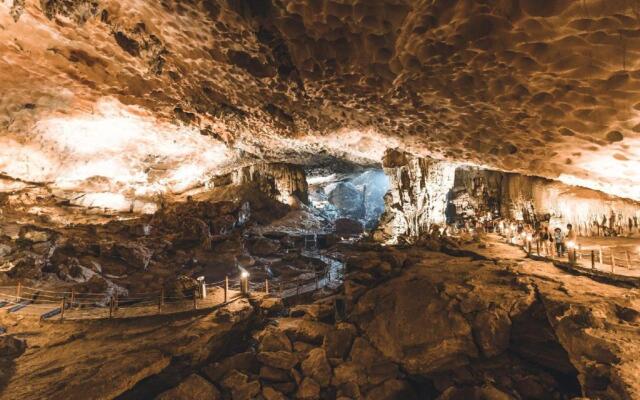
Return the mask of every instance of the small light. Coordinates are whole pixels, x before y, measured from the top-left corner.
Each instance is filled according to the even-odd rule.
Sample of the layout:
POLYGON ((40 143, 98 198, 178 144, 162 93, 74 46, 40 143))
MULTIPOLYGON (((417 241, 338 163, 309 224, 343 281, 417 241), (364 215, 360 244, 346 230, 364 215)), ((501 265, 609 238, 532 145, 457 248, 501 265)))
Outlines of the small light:
POLYGON ((249 272, 245 271, 242 271, 241 274, 241 278, 248 278, 249 276, 249 272))

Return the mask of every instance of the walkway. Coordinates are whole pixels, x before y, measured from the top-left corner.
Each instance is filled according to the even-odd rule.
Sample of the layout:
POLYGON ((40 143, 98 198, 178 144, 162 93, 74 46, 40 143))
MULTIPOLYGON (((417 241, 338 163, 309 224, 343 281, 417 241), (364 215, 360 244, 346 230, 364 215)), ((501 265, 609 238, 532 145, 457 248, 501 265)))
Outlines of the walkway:
MULTIPOLYGON (((0 310, 17 315, 35 317, 45 320, 76 320, 118 318, 129 318, 216 308, 241 297, 240 278, 205 285, 205 290, 200 289, 182 296, 175 295, 167 296, 163 291, 146 293, 129 294, 125 296, 119 296, 112 292, 96 293, 78 293, 66 290, 57 291, 20 285, 0 287, 0 310)), ((303 273, 294 279, 282 281, 249 282, 249 292, 261 292, 285 299, 309 293, 324 288, 334 289, 342 283, 343 263, 340 255, 323 253, 317 250, 302 252, 305 256, 315 258, 324 262, 328 266, 322 271, 311 271, 303 273)))
POLYGON ((547 254, 542 248, 538 254, 538 247, 533 245, 529 253, 529 247, 521 244, 508 244, 505 238, 496 234, 487 234, 486 239, 491 245, 491 250, 485 253, 480 249, 474 249, 474 251, 489 257, 514 258, 513 250, 516 246, 524 256, 528 255, 532 258, 553 263, 563 269, 581 273, 592 277, 603 278, 607 280, 633 286, 640 287, 640 259, 637 254, 638 248, 634 245, 632 250, 629 246, 581 246, 575 250, 575 263, 570 259, 568 254, 563 257, 558 257, 554 254, 547 254))

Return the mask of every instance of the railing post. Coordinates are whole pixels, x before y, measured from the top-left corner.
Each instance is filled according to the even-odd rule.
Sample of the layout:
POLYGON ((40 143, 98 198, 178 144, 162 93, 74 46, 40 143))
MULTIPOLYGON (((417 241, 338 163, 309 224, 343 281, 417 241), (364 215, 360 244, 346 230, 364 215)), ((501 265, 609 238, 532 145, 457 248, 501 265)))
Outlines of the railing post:
POLYGON ((75 301, 75 289, 72 288, 71 291, 71 297, 70 304, 72 307, 75 301))
POLYGON ((315 290, 318 290, 319 288, 319 283, 318 276, 317 272, 314 272, 315 284, 315 290))
POLYGON ((109 312, 109 318, 111 318, 113 317, 114 309, 114 296, 112 296, 110 297, 109 312))
POLYGON ((114 314, 119 308, 119 299, 117 291, 113 297, 114 305, 114 314))
POLYGON ((194 290, 193 295, 193 309, 196 310, 197 310, 197 292, 198 291, 194 290))
POLYGON ((627 267, 630 271, 631 269, 631 264, 629 252, 628 250, 626 251, 625 252, 627 264, 627 267))
POLYGON ((269 294, 269 283, 268 279, 269 278, 265 279, 265 294, 269 294))
POLYGON ((611 253, 611 272, 613 275, 614 271, 615 265, 615 260, 613 250, 612 248, 611 253))
POLYGON ((595 269, 595 251, 593 250, 591 250, 591 267, 594 271, 595 269))
POLYGON ((22 287, 20 282, 18 282, 16 290, 16 302, 19 302, 21 295, 22 287))
POLYGON ((603 265, 603 255, 602 248, 600 245, 599 250, 599 262, 602 267, 603 265))
POLYGON ((164 287, 162 287, 160 292, 158 304, 158 311, 160 312, 164 303, 164 287))
POLYGON ((299 275, 296 279, 296 296, 298 297, 300 294, 300 279, 299 275))
POLYGON ((228 276, 229 275, 225 276, 224 297, 224 302, 226 303, 228 302, 228 298, 229 284, 228 276))
POLYGON ((538 239, 536 242, 536 251, 538 256, 540 256, 540 243, 538 239))
POLYGON ((64 294, 61 300, 61 306, 60 304, 61 309, 60 316, 60 320, 62 321, 64 320, 65 302, 65 297, 64 294))

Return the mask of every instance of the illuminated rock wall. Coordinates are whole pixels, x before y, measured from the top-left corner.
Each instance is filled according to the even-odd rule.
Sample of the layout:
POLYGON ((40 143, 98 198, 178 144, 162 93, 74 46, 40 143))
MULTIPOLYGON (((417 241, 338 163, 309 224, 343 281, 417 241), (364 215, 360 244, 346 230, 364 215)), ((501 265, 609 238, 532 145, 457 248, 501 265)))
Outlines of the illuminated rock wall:
POLYGON ((502 214, 514 219, 535 220, 542 220, 550 218, 550 226, 566 226, 569 222, 583 235, 592 235, 592 222, 596 221, 602 225, 606 217, 605 226, 627 233, 630 227, 633 232, 637 232, 640 221, 640 203, 625 199, 613 197, 600 192, 584 188, 572 186, 542 178, 525 176, 516 174, 506 174, 502 186, 502 214), (616 215, 612 223, 611 214, 616 215))
POLYGON ((417 158, 405 153, 394 150, 386 151, 383 161, 383 166, 389 178, 390 189, 385 198, 386 209, 382 216, 378 230, 374 234, 374 239, 390 243, 396 243, 401 238, 405 238, 410 241, 427 232, 432 224, 443 224, 445 220, 445 211, 447 204, 447 195, 453 185, 455 169, 455 165, 427 158, 417 158))
POLYGON ((385 198, 386 208, 374 237, 381 242, 396 243, 402 238, 411 241, 427 232, 431 224, 475 222, 477 220, 501 218, 524 221, 533 224, 547 220, 551 227, 564 227, 571 223, 580 235, 587 236, 603 233, 602 225, 606 226, 607 233, 625 234, 638 232, 640 221, 640 202, 615 197, 596 191, 542 178, 502 172, 467 166, 460 166, 431 159, 414 157, 398 151, 387 151, 383 163, 390 182, 390 189, 385 198), (596 220, 600 228, 594 225, 596 220))
POLYGON ((301 166, 291 164, 279 163, 258 163, 252 165, 240 168, 225 176, 219 177, 214 180, 213 186, 222 186, 226 184, 240 185, 249 184, 256 185, 259 189, 270 197, 292 206, 297 205, 300 201, 304 203, 308 203, 308 188, 305 171, 301 166))

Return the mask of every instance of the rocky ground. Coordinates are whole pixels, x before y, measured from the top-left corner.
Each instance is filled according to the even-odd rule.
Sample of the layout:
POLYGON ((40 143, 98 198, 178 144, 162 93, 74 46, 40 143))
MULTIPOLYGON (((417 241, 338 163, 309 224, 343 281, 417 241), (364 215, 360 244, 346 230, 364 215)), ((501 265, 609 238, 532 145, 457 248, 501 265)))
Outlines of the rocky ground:
MULTIPOLYGON (((238 265, 250 270, 255 280, 261 283, 267 276, 271 279, 288 279, 309 270, 325 268, 313 259, 303 256, 300 251, 304 246, 303 231, 284 229, 289 225, 295 225, 301 220, 311 220, 306 209, 293 210, 250 186, 213 191, 187 201, 167 205, 152 215, 111 217, 109 223, 90 218, 86 223, 59 224, 49 218, 37 217, 6 205, 0 225, 0 285, 21 284, 38 287, 74 289, 78 292, 102 293, 116 290, 119 294, 156 292, 164 288, 167 293, 179 293, 181 287, 192 284, 195 277, 204 276, 207 282, 221 281, 227 274, 233 279, 239 274, 238 265)), ((312 228, 318 228, 323 222, 318 216, 312 228)))
MULTIPOLYGON (((466 246, 487 256, 497 253, 500 257, 455 257, 432 250, 440 242, 432 241, 412 248, 393 248, 362 244, 340 250, 350 253, 347 263, 348 272, 342 292, 320 295, 297 304, 283 304, 274 298, 253 298, 258 316, 244 341, 240 341, 232 352, 212 363, 197 365, 172 384, 173 388, 161 393, 160 386, 146 389, 161 399, 364 399, 565 399, 582 397, 609 399, 633 399, 638 397, 638 328, 640 324, 640 297, 637 291, 619 288, 563 273, 550 264, 524 259, 517 249, 496 243, 472 244, 466 246)), ((135 391, 128 391, 122 398, 134 398, 135 391)))
MULTIPOLYGON (((345 281, 336 291, 325 290, 285 302, 258 293, 217 310, 134 319, 54 323, 0 314, 0 349, 1 361, 0 399, 67 399, 84 398, 109 399, 377 399, 568 399, 582 397, 622 400, 639 398, 640 320, 640 292, 561 272, 551 264, 526 259, 520 249, 502 244, 490 236, 465 242, 446 239, 423 239, 410 246, 384 246, 376 243, 326 244, 346 258, 345 281)), ((132 291, 159 287, 175 280, 178 275, 223 274, 238 263, 252 270, 252 279, 259 281, 268 274, 280 279, 323 267, 318 261, 303 257, 296 235, 269 229, 275 217, 288 210, 258 197, 225 201, 199 198, 165 208, 152 216, 94 226, 70 226, 59 230, 32 223, 3 239, 5 263, 15 264, 3 277, 6 283, 18 278, 58 285, 92 285, 97 278, 132 291), (78 279, 86 270, 95 272, 87 282, 78 279), (25 257, 38 261, 27 265, 25 257)))

